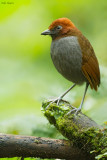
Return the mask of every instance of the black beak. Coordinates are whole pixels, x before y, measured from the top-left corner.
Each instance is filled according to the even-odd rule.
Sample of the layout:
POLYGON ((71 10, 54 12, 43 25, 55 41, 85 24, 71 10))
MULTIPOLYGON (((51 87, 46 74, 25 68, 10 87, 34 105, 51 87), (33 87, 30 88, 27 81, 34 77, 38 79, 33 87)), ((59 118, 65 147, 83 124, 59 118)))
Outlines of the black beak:
POLYGON ((50 35, 51 33, 52 32, 48 29, 46 30, 45 31, 40 34, 42 35, 50 35))

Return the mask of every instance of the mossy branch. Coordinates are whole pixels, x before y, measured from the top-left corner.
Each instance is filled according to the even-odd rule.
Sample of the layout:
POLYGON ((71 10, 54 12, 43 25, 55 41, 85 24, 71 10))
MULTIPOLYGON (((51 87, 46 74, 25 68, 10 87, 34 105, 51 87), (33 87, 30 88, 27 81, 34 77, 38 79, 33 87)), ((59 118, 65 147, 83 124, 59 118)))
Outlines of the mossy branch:
POLYGON ((56 104, 57 103, 52 103, 50 102, 45 101, 42 106, 42 110, 45 116, 46 116, 50 123, 54 125, 60 133, 71 141, 75 147, 77 147, 83 151, 89 155, 87 156, 92 156, 91 159, 107 159, 107 129, 105 129, 94 121, 85 115, 80 112, 79 114, 75 115, 74 113, 66 115, 71 109, 71 104, 70 106, 69 102, 64 102, 62 101, 58 107, 56 104), (47 105, 49 105, 49 103, 51 104, 50 105, 48 109, 46 110, 47 105))

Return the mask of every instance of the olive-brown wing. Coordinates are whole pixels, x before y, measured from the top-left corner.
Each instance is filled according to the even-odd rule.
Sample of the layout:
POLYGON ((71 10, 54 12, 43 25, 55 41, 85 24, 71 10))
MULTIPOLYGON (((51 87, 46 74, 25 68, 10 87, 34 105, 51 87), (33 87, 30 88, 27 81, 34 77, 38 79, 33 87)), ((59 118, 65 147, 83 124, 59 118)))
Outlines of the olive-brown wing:
POLYGON ((93 49, 90 43, 81 33, 80 31, 78 38, 79 43, 80 43, 82 54, 82 71, 84 75, 88 81, 92 89, 98 90, 97 89, 97 88, 100 84, 100 73, 98 61, 96 57, 93 49))
MULTIPOLYGON (((92 89, 95 89, 97 92, 97 88, 100 84, 100 74, 98 62, 96 58, 96 57, 91 55, 88 59, 87 61, 84 61, 86 62, 82 65, 82 69, 83 73, 87 79, 92 89)), ((86 60, 86 55, 85 58, 86 60)), ((83 58, 84 60, 84 57, 83 58)))

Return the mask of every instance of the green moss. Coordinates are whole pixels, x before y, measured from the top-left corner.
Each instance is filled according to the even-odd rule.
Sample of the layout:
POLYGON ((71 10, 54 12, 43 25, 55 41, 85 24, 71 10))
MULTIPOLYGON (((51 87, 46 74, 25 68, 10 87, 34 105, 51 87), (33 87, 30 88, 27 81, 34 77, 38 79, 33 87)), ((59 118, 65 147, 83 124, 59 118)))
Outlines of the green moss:
POLYGON ((39 140, 36 140, 33 142, 39 144, 39 140))
POLYGON ((73 144, 83 150, 87 151, 87 152, 95 155, 96 159, 101 159, 106 157, 107 147, 107 129, 101 130, 99 128, 96 124, 92 126, 91 127, 88 123, 88 120, 92 121, 92 123, 94 122, 81 113, 80 112, 77 116, 74 114, 67 115, 66 113, 70 111, 69 103, 62 103, 58 106, 54 103, 50 104, 49 108, 46 110, 47 105, 50 103, 45 101, 42 106, 42 110, 44 114, 47 118, 51 124, 52 124, 58 129, 61 134, 73 142, 73 144), (80 120, 83 119, 83 121, 80 120), (101 156, 102 154, 102 158, 101 156))

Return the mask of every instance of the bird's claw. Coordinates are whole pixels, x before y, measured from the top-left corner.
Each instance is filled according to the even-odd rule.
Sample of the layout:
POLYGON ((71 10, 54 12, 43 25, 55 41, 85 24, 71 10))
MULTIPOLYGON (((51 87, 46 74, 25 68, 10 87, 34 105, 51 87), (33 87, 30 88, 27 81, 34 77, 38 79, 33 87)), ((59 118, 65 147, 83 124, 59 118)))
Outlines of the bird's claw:
POLYGON ((51 104, 56 102, 57 105, 59 105, 59 104, 62 99, 63 98, 59 97, 55 99, 51 101, 51 100, 47 102, 50 102, 48 106, 46 107, 46 111, 48 109, 51 104))
POLYGON ((57 101, 57 105, 59 105, 59 103, 61 100, 61 98, 59 98, 55 101, 57 101))
POLYGON ((79 108, 73 107, 72 106, 73 109, 68 112, 67 115, 71 114, 71 113, 75 112, 75 115, 77 115, 81 110, 80 106, 79 108))
MULTIPOLYGON (((74 107, 72 105, 69 105, 72 108, 66 115, 69 115, 69 114, 73 113, 76 115, 81 111, 81 106, 79 108, 74 107), (75 112, 75 113, 74 113, 75 112)), ((53 100, 49 100, 48 102, 50 102, 49 105, 46 107, 46 111, 50 106, 52 103, 55 103, 56 101, 57 107, 62 99, 62 97, 59 97, 53 100)), ((67 102, 67 101, 63 100, 64 102, 67 102)))

